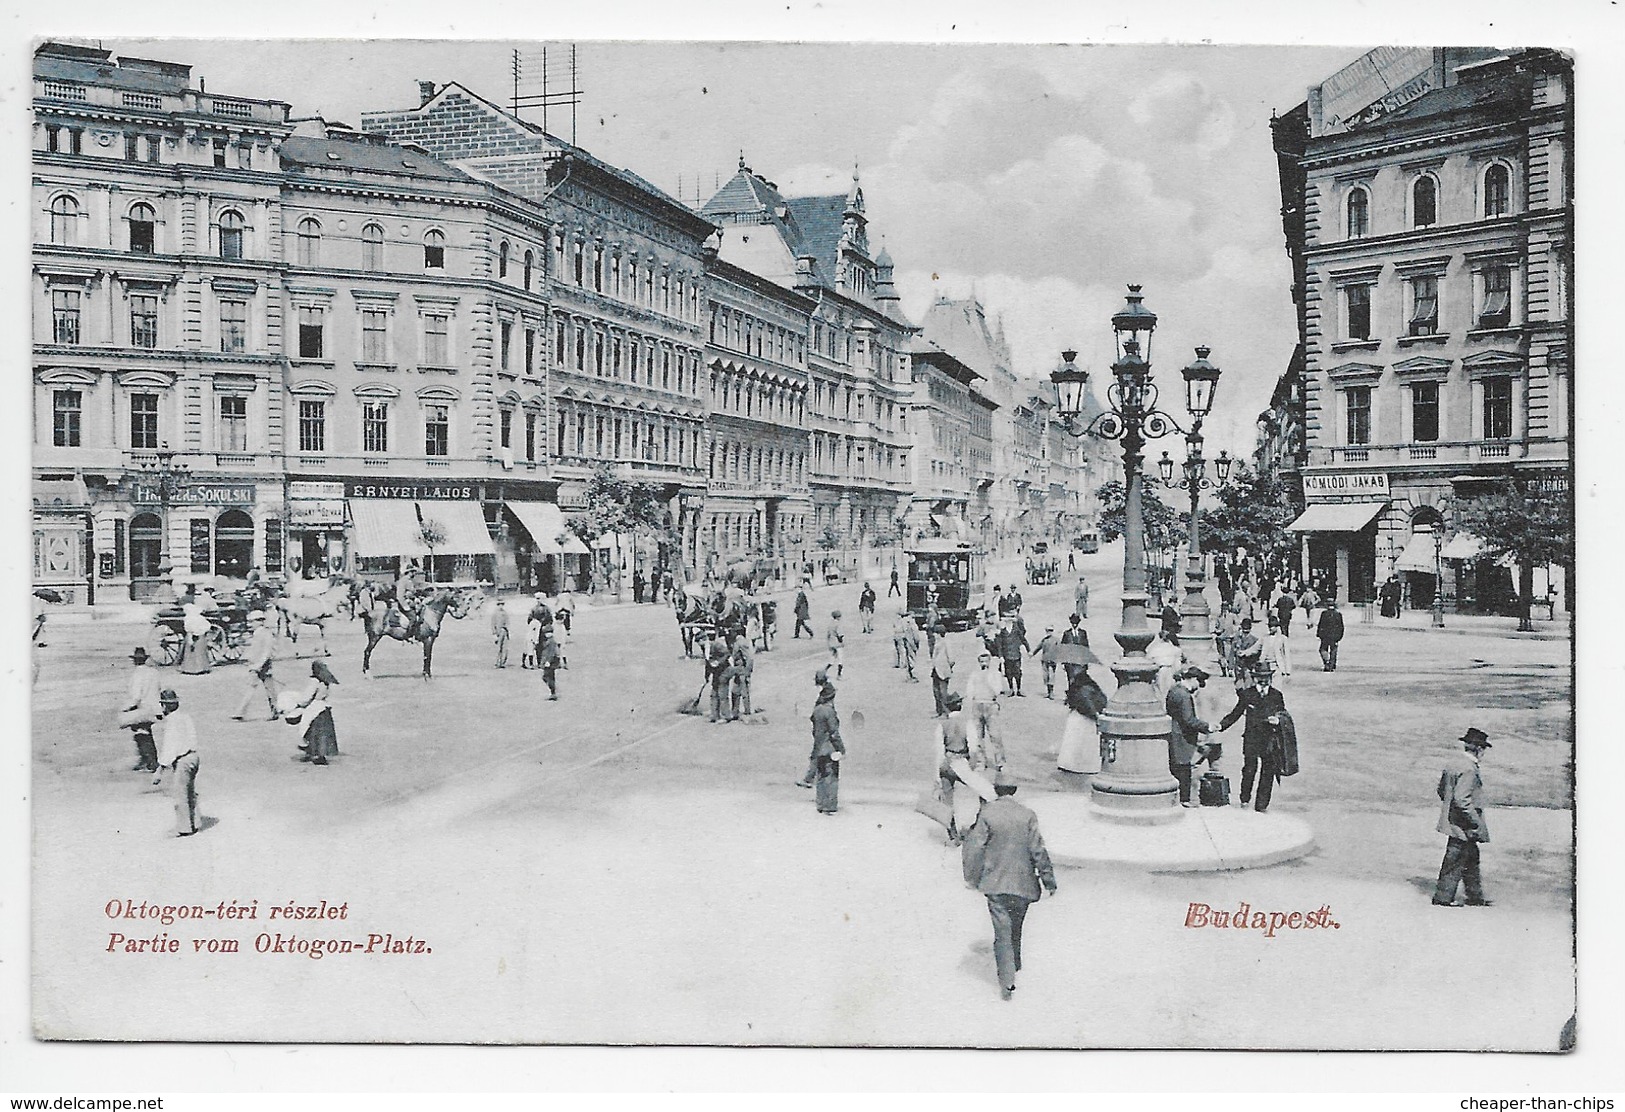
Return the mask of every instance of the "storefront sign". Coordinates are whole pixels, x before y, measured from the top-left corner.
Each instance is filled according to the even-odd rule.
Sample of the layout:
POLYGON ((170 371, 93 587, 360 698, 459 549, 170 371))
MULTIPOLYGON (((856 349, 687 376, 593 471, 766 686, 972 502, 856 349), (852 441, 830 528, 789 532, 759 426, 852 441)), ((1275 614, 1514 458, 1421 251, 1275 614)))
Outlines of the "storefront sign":
POLYGON ((562 484, 558 490, 557 503, 562 509, 571 511, 584 510, 588 507, 587 491, 585 487, 573 484, 562 484))
POLYGON ((341 498, 324 500, 290 500, 288 504, 288 524, 290 529, 331 528, 343 528, 345 506, 341 498))
POLYGON ((1303 477, 1305 497, 1307 501, 1337 501, 1349 499, 1365 501, 1379 499, 1387 499, 1390 495, 1387 473, 1360 472, 1339 474, 1310 474, 1303 477))
MULTIPOLYGON (((217 483, 188 481, 172 494, 168 504, 179 506, 194 505, 217 506, 252 506, 255 502, 255 488, 252 484, 217 483)), ((134 504, 158 505, 163 502, 158 484, 137 480, 133 485, 131 499, 134 504)))
POLYGON ((372 482, 348 481, 344 484, 344 497, 361 499, 444 500, 476 500, 479 496, 478 488, 470 484, 447 484, 400 482, 372 482))
POLYGON ((1376 121, 1434 88, 1432 49, 1427 47, 1390 47, 1374 49, 1329 78, 1319 86, 1321 126, 1320 134, 1343 132, 1376 121))
POLYGON ((345 486, 343 482, 293 481, 289 483, 288 496, 290 500, 313 501, 342 500, 345 496, 345 486))

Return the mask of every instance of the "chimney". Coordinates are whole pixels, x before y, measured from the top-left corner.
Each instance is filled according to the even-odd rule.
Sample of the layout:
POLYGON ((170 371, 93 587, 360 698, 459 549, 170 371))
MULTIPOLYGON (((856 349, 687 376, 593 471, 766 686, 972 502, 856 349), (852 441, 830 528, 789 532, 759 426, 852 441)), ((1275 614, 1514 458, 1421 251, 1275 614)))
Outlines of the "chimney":
POLYGON ((434 81, 423 80, 419 80, 418 84, 420 99, 420 107, 428 103, 434 96, 436 92, 436 87, 434 81))

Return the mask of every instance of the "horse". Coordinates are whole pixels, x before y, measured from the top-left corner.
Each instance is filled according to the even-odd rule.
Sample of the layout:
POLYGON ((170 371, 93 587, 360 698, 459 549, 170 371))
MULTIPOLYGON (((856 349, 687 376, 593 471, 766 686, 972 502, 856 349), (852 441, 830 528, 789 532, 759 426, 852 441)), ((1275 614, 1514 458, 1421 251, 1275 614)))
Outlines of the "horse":
POLYGON ((360 611, 365 627, 367 641, 362 664, 363 675, 370 676, 370 659, 375 646, 386 637, 401 641, 417 641, 423 645, 423 680, 431 679, 433 649, 445 615, 461 619, 483 602, 483 594, 475 592, 472 603, 467 590, 440 589, 421 603, 419 612, 408 626, 390 625, 388 607, 376 604, 360 611))
POLYGON ((333 586, 317 594, 283 595, 270 599, 270 606, 277 612, 278 628, 288 636, 290 641, 297 642, 298 626, 303 624, 316 625, 321 641, 321 655, 330 656, 325 634, 328 619, 336 617, 350 596, 353 588, 351 583, 342 580, 333 586))

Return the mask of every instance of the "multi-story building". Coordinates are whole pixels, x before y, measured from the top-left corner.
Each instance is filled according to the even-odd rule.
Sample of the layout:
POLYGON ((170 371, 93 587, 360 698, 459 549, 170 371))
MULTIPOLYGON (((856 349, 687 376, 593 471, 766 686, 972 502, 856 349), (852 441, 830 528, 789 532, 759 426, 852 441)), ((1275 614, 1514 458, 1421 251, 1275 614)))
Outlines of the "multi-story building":
POLYGON ((50 43, 35 53, 33 174, 34 470, 36 480, 35 581, 58 589, 75 603, 147 597, 158 589, 170 564, 183 573, 242 575, 255 565, 279 571, 282 561, 284 410, 282 355, 285 329, 278 147, 291 129, 281 102, 209 95, 191 86, 188 66, 113 57, 105 50, 50 43), (172 468, 189 474, 182 490, 167 481, 172 468))
POLYGON ((745 556, 774 558, 798 568, 806 561, 814 542, 809 484, 809 461, 807 340, 816 301, 716 257, 710 263, 707 285, 709 320, 706 345, 710 441, 707 448, 707 494, 699 523, 703 566, 711 568, 745 556))
POLYGON ((937 536, 981 539, 969 513, 983 475, 991 474, 991 414, 975 388, 983 376, 925 337, 916 337, 911 356, 913 388, 907 423, 913 438, 912 500, 906 515, 905 527, 908 537, 937 536))
POLYGON ((426 151, 526 201, 546 230, 533 264, 549 283, 550 327, 548 334, 552 442, 558 505, 566 511, 584 509, 587 486, 595 469, 607 465, 627 478, 660 485, 682 553, 653 548, 634 552, 629 539, 607 537, 602 566, 613 584, 635 569, 696 563, 708 455, 705 404, 711 385, 702 365, 709 300, 704 291, 704 244, 716 227, 644 180, 517 118, 454 82, 441 87, 422 82, 417 107, 364 114, 363 127, 426 151))
POLYGON ((1293 527, 1303 534, 1306 571, 1334 582, 1340 599, 1369 600, 1375 582, 1400 574, 1411 606, 1429 606, 1441 586, 1449 603, 1486 609, 1503 605, 1511 582, 1505 570, 1475 558, 1476 542, 1452 527, 1452 507, 1509 474, 1538 486, 1565 487, 1570 470, 1573 103, 1571 61, 1552 50, 1381 48, 1324 81, 1273 128, 1282 170, 1283 222, 1294 266, 1303 345, 1303 425, 1308 449, 1302 480, 1308 507, 1293 527))
POLYGON ((1272 391, 1269 406, 1258 414, 1255 445, 1252 463, 1255 473, 1274 477, 1280 481, 1287 496, 1300 511, 1302 507, 1302 472, 1308 457, 1304 402, 1303 347, 1298 345, 1286 371, 1278 378, 1272 391))
POLYGON ((824 543, 857 548, 897 536, 909 502, 908 346, 915 329, 903 317, 892 281, 892 262, 885 249, 870 255, 866 210, 857 174, 848 193, 788 199, 741 161, 736 174, 699 211, 723 227, 720 258, 809 298, 814 303, 807 340, 808 424, 811 451, 808 475, 813 517, 810 528, 824 543))

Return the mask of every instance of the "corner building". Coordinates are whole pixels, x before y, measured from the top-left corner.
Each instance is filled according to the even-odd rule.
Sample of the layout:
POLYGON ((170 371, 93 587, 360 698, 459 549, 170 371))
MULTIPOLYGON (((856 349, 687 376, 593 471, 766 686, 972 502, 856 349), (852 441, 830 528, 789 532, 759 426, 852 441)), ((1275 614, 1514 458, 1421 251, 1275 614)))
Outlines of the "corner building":
MULTIPOLYGON (((1289 254, 1293 257, 1303 350, 1302 401, 1307 460, 1302 472, 1306 509, 1291 527, 1302 534, 1305 571, 1335 582, 1340 600, 1364 602, 1391 573, 1402 577, 1407 605, 1425 609, 1442 589, 1447 606, 1490 611, 1506 608, 1513 585, 1510 570, 1477 558, 1477 540, 1453 527, 1450 510, 1507 474, 1555 490, 1570 483, 1573 94, 1571 60, 1552 51, 1381 47, 1310 90, 1307 101, 1274 123, 1289 254)), ((1553 569, 1553 590, 1566 590, 1553 569)), ((1536 569, 1537 595, 1546 571, 1536 569)))

